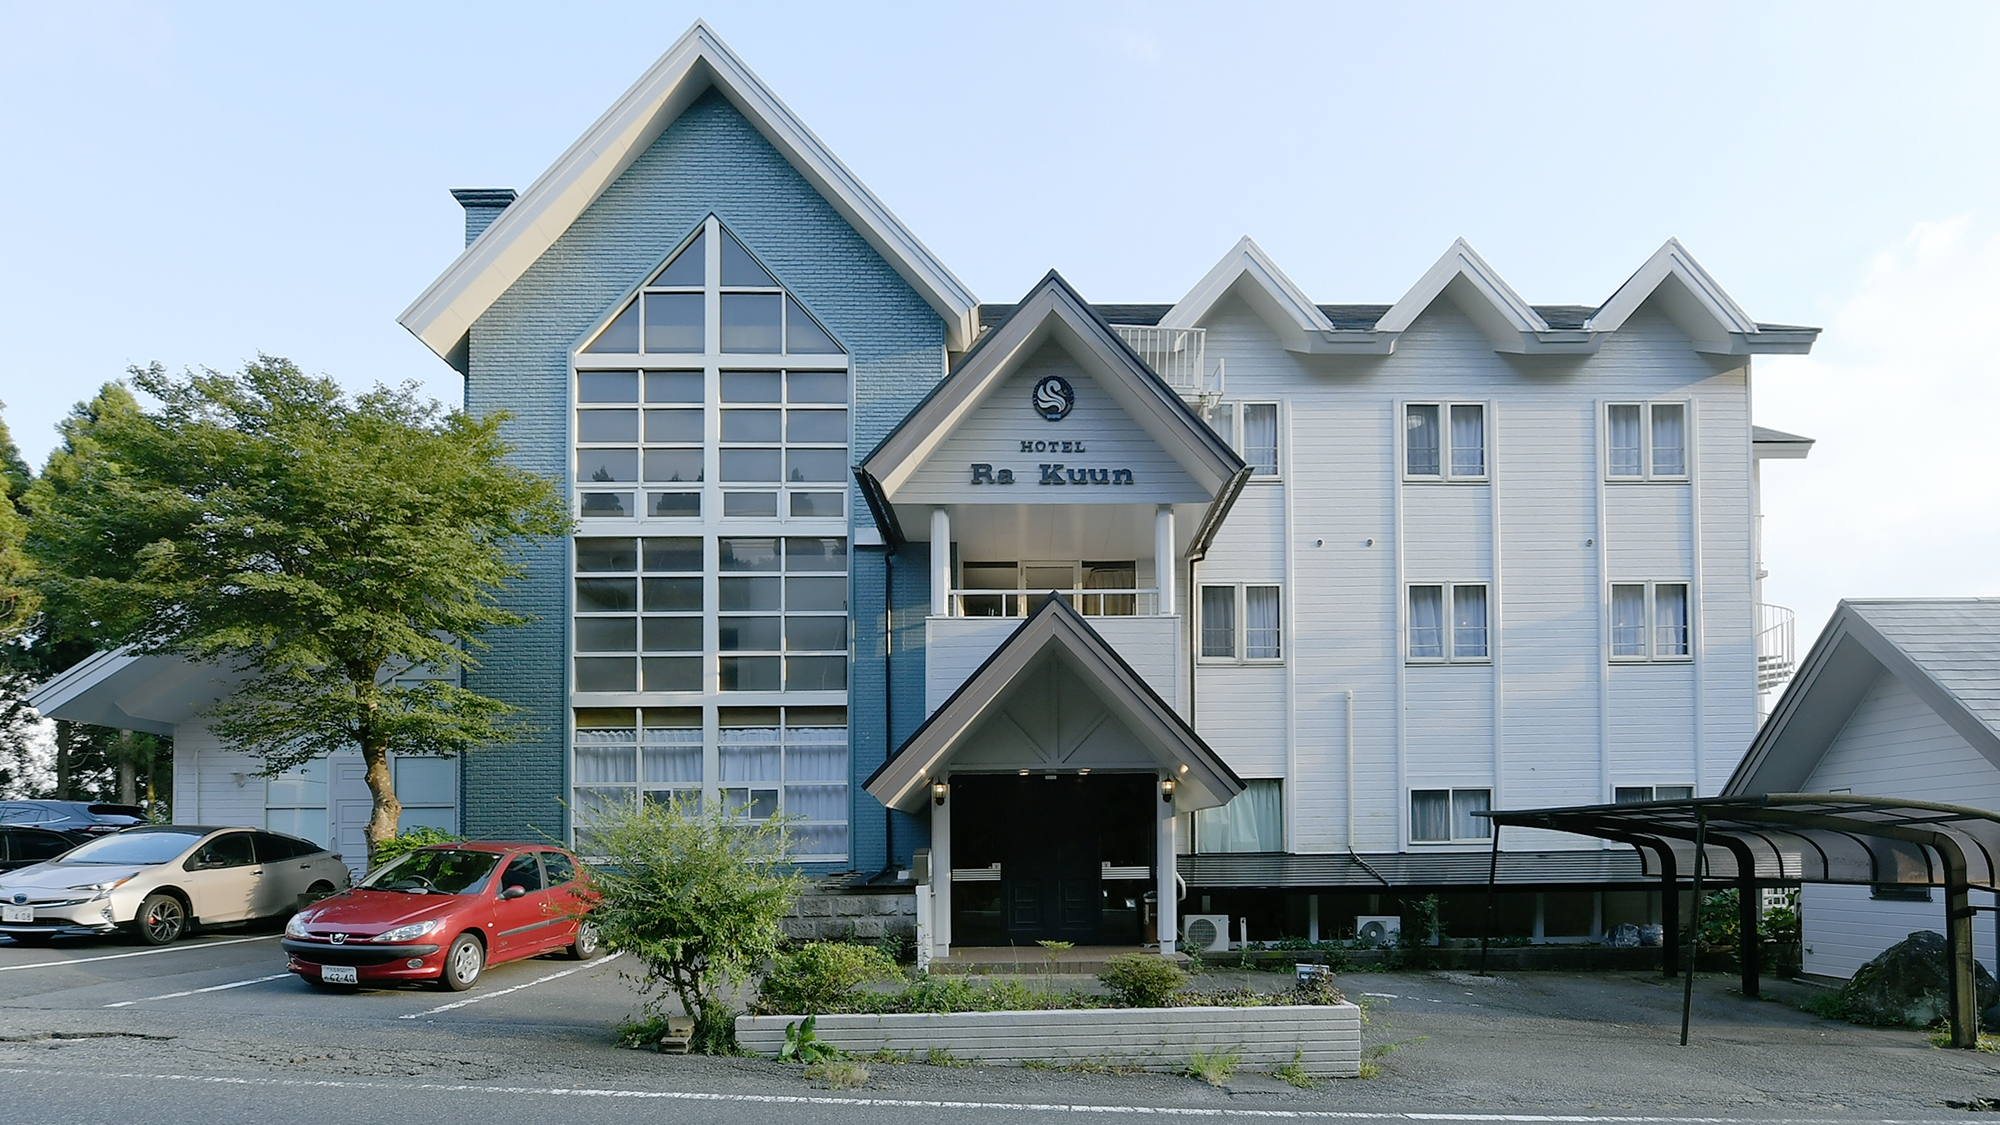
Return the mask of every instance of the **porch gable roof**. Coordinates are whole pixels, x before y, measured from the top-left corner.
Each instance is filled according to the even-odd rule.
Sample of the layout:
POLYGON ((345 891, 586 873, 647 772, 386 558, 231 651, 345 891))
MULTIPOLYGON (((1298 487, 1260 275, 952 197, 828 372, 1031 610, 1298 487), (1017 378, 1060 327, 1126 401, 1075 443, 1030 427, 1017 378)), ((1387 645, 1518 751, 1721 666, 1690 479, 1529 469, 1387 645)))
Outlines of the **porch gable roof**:
POLYGON ((864 782, 864 789, 883 804, 909 813, 922 809, 932 777, 939 776, 970 735, 1004 702, 1011 685, 1051 656, 1082 677, 1132 735, 1176 781, 1175 806, 1179 812, 1222 805, 1242 791, 1246 784, 1063 597, 1050 594, 966 681, 864 782))

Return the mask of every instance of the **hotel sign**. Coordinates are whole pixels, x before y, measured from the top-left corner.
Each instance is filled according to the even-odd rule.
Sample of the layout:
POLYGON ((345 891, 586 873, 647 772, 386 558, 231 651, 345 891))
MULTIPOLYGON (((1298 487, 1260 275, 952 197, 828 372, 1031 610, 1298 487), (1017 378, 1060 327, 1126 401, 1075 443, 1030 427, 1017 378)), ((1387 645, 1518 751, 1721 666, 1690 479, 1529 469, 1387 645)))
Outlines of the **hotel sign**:
MULTIPOLYGON (((1088 485, 1133 485, 1136 481, 1131 468, 1092 467, 1072 468, 1063 462, 1037 463, 1039 485, 1049 486, 1088 485)), ((1037 381, 1031 392, 1031 403, 1036 412, 1049 422, 1057 422, 1067 418, 1075 406, 1074 388, 1061 375, 1049 375, 1037 381)), ((1014 468, 986 462, 970 463, 970 485, 1011 485, 1017 482, 1014 468)), ((1024 439, 1019 439, 1019 453, 1088 453, 1085 440, 1024 439)))

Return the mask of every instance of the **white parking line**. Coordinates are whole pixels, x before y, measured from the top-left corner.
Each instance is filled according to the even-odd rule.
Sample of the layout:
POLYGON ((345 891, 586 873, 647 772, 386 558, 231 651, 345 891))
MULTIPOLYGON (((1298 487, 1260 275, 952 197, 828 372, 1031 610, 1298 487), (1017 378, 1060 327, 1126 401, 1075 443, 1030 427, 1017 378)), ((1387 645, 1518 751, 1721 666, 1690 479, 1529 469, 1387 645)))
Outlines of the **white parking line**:
POLYGON ((620 950, 594 962, 543 976, 532 981, 494 992, 482 994, 421 1012, 401 1015, 399 1019, 413 1019, 437 1014, 463 1007, 574 974, 615 960, 624 954, 620 950))
POLYGON ((200 994, 234 989, 281 979, 292 976, 289 971, 252 979, 149 997, 101 1005, 106 1008, 120 1008, 140 1003, 177 998, 200 994))
MULTIPOLYGON (((1862 1118, 1848 1117, 1743 1118, 1723 1116, 1675 1116, 1470 1112, 1333 1110, 1147 1106, 1079 1103, 1015 1103, 1007 1102, 641 1090, 613 1088, 503 1086, 466 1083, 394 1083, 359 1080, 213 1076, 209 1075, 82 1072, 39 1068, 0 1068, 0 1075, 26 1075, 240 1086, 336 1089, 408 1090, 466 1094, 649 1100, 798 1106, 1061 1113, 1082 1115, 1149 1116, 1185 1118, 1379 1122, 1392 1121, 1531 1123, 1576 1123, 1580 1125, 1853 1125, 1862 1118)), ((1877 1125, 1954 1125, 1964 1118, 1872 1118, 1877 1125)))
POLYGON ((56 961, 39 962, 21 965, 0 966, 0 972, 82 964, 170 952, 189 951, 250 942, 275 940, 279 935, 262 936, 168 946, 132 952, 56 961))

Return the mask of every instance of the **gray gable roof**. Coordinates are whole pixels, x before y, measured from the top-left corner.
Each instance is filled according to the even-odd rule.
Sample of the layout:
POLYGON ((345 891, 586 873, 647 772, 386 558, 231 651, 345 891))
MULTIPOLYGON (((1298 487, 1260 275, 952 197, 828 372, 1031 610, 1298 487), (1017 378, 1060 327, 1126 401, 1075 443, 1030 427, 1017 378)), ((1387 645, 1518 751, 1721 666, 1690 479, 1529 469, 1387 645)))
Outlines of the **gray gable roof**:
MULTIPOLYGON (((1144 303, 1094 303, 1090 307, 1111 325, 1156 325, 1174 306, 1170 304, 1144 303)), ((1381 304, 1318 304, 1318 308, 1337 329, 1366 331, 1372 329, 1393 306, 1381 304)), ((1596 310, 1595 306, 1571 305, 1532 305, 1534 309, 1552 329, 1581 329, 1596 310)), ((980 324, 987 329, 996 327, 1009 317, 1017 306, 1013 304, 987 302, 979 306, 980 324)), ((1759 329, 1791 331, 1817 331, 1759 322, 1759 329)))
POLYGON ((1871 684, 1885 671, 1895 675, 1969 743, 2000 769, 2000 598, 1842 600, 1724 789, 1724 796, 1798 791, 1852 714, 1871 684))

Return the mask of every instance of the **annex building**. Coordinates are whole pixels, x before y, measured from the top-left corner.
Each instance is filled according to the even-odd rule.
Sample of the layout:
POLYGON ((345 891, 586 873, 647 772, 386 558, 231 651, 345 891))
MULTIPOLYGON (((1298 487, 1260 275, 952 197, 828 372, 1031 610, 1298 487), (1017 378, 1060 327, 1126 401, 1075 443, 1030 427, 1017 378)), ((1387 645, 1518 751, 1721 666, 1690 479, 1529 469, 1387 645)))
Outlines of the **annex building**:
MULTIPOLYGON (((485 837, 585 836, 593 808, 677 796, 792 820, 807 870, 905 894, 926 865, 933 945, 1173 943, 1187 915, 1262 938, 1338 936, 1418 895, 1440 894, 1447 922, 1484 892, 1492 809, 1715 795, 1758 732, 1760 691, 1789 670, 1789 615, 1761 604, 1757 488, 1764 460, 1805 457, 1811 441, 1752 425, 1752 357, 1809 350, 1818 330, 1757 322, 1674 240, 1597 305, 1530 305, 1463 241, 1382 305, 1318 305, 1247 237, 1161 304, 1095 304, 1054 273, 1009 303, 981 303, 709 28, 698 23, 525 191, 462 190, 468 245, 399 320, 464 378, 469 411, 508 410, 517 463, 562 481, 575 501, 576 535, 542 545, 509 601, 535 622, 496 638, 466 686, 526 708, 541 737, 464 758, 397 762, 408 819, 485 837)), ((177 818, 266 824, 356 849, 368 806, 356 758, 272 778, 204 732, 200 713, 228 676, 157 659, 103 653, 43 690, 44 713, 176 734, 177 818)), ((1583 940, 1617 923, 1658 921, 1659 899, 1630 851, 1563 834, 1508 831, 1500 863, 1505 933, 1583 940)))

